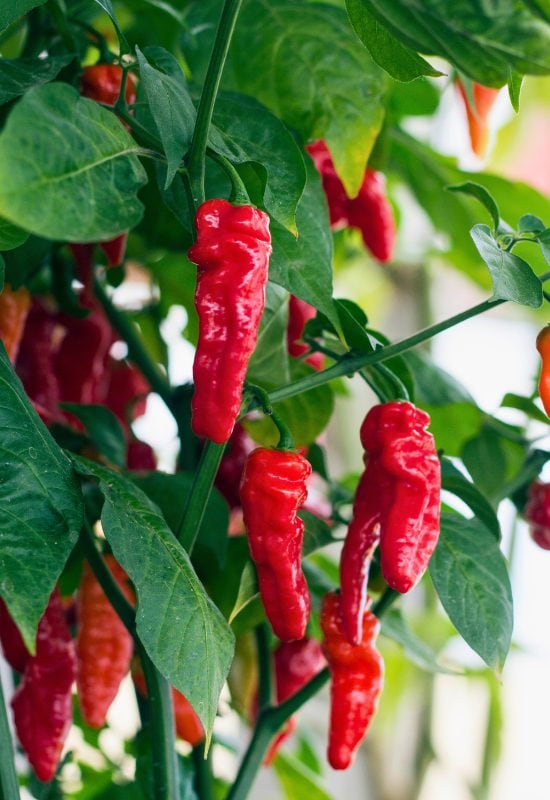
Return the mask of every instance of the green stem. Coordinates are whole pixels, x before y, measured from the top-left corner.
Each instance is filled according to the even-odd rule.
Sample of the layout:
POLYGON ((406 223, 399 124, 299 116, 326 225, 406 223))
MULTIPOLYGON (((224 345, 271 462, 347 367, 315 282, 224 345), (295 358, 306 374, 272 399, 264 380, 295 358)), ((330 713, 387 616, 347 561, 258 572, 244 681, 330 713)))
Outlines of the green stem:
POLYGON ((272 700, 273 683, 272 674, 272 661, 271 652, 269 646, 269 639, 267 623, 261 623, 255 630, 258 657, 259 675, 258 700, 260 712, 271 706, 272 700))
POLYGON ((150 356, 146 349, 135 325, 127 315, 117 309, 98 280, 94 280, 94 293, 102 306, 109 321, 113 327, 120 335, 127 345, 129 358, 140 370, 152 388, 163 400, 167 406, 171 410, 172 393, 168 380, 150 356))
POLYGON ((194 476, 193 483, 175 535, 190 556, 193 549, 212 489, 213 483, 226 445, 207 441, 202 452, 199 464, 194 476))
MULTIPOLYGON (((265 754, 273 737, 286 721, 296 712, 328 682, 330 677, 329 669, 325 668, 297 692, 281 705, 268 707, 261 711, 258 717, 254 733, 239 769, 235 782, 226 796, 226 800, 246 800, 258 772, 263 762, 265 754)), ((380 618, 400 594, 388 588, 373 607, 372 612, 380 618)))
POLYGON ((231 180, 232 186, 232 193, 230 198, 231 202, 238 205, 241 204, 245 205, 250 204, 250 199, 245 186, 238 172, 230 161, 226 158, 212 149, 207 147, 206 154, 213 160, 219 164, 231 180))
POLYGON ((65 46, 70 53, 74 53, 78 51, 74 37, 68 25, 64 5, 58 0, 49 0, 47 7, 53 18, 62 40, 65 46))
MULTIPOLYGON (((262 388, 254 384, 247 384, 246 391, 248 395, 256 398, 261 407, 264 414, 270 417, 278 429, 279 435, 279 441, 276 448, 283 450, 293 450, 295 446, 293 435, 279 414, 275 412, 271 404, 269 394, 262 388)), ((248 405, 246 400, 244 406, 248 405)))
POLYGON ((197 113, 197 117, 188 159, 188 165, 195 208, 205 200, 205 159, 208 135, 215 103, 225 62, 242 0, 225 0, 218 26, 197 113))
POLYGON ((149 657, 143 645, 139 641, 139 653, 147 688, 147 696, 150 715, 150 738, 152 753, 153 781, 153 800, 177 800, 179 796, 179 774, 175 742, 174 720, 171 688, 167 681, 159 672, 149 657))
POLYGON ((0 759, 0 795, 3 800, 19 800, 20 796, 19 785, 15 769, 14 752, 14 748, 10 729, 1 680, 0 681, 0 752, 2 756, 0 759))
POLYGON ((207 756, 204 742, 202 742, 192 749, 192 757, 195 773, 195 779, 194 783, 196 795, 201 800, 212 800, 213 796, 213 787, 211 757, 211 747, 207 756))

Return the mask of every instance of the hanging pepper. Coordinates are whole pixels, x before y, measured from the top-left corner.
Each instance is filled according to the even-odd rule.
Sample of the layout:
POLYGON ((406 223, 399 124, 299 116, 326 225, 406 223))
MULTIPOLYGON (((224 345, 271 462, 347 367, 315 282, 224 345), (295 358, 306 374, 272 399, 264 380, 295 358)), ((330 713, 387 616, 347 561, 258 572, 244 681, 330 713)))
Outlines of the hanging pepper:
POLYGON ((24 330, 26 320, 31 304, 31 297, 25 286, 13 291, 9 284, 5 284, 0 296, 0 338, 12 363, 16 360, 24 330))
POLYGON ((20 632, 12 618, 3 600, 0 599, 0 641, 4 657, 8 664, 16 671, 21 674, 23 672, 29 657, 29 653, 24 643, 20 632))
POLYGON ((215 480, 215 486, 224 497, 231 509, 240 508, 239 488, 246 460, 254 446, 251 439, 244 428, 240 423, 236 423, 221 461, 215 480))
MULTIPOLYGON (((172 700, 174 715, 175 728, 177 736, 195 747, 205 739, 204 729, 198 716, 189 702, 181 692, 172 687, 172 700)), ((142 669, 138 662, 134 661, 132 665, 132 677, 135 687, 143 697, 147 697, 147 688, 142 669)))
POLYGON ((366 452, 364 458, 366 467, 356 491, 352 518, 342 552, 340 567, 343 616, 350 643, 359 644, 370 561, 375 548, 380 541, 381 570, 386 582, 401 594, 409 591, 420 581, 439 537, 440 466, 432 435, 425 430, 430 420, 428 415, 407 402, 391 402, 373 407, 366 416, 361 428, 360 438, 366 452))
POLYGON ((311 473, 311 466, 303 456, 296 452, 259 448, 251 453, 245 465, 240 492, 241 503, 251 556, 256 566, 260 593, 266 614, 277 637, 284 642, 304 637, 310 609, 309 591, 301 567, 301 552, 304 528, 304 523, 297 515, 297 511, 307 498, 307 481, 311 473))
MULTIPOLYGON (((287 348, 290 355, 295 358, 299 358, 309 350, 308 345, 300 341, 306 324, 308 320, 313 319, 316 315, 316 309, 308 303, 293 295, 290 295, 288 311, 287 348)), ((312 352, 304 361, 311 365, 315 370, 319 371, 323 369, 323 364, 324 358, 322 352, 312 352)))
POLYGON ((488 115, 500 91, 487 87, 475 82, 471 83, 473 104, 462 81, 457 78, 456 86, 464 104, 467 116, 468 126, 471 145, 473 152, 480 157, 484 155, 487 147, 489 130, 488 121, 488 115))
POLYGON ((129 441, 127 448, 127 466, 130 471, 152 471, 156 469, 157 465, 156 455, 152 447, 145 442, 135 439, 129 441))
MULTIPOLYGON (((273 653, 275 676, 277 703, 282 704, 296 693, 323 669, 326 663, 320 644, 317 640, 306 637, 297 641, 280 643, 273 653)), ((267 766, 271 763, 284 741, 290 737, 297 727, 296 715, 292 715, 287 721, 272 743, 264 761, 267 766)))
MULTIPOLYGON (((77 666, 77 691, 84 721, 93 728, 100 728, 105 724, 106 714, 118 691, 121 682, 129 670, 133 649, 133 640, 111 604, 89 565, 85 563, 77 598, 78 630, 76 644, 77 666)), ((106 554, 104 559, 117 584, 127 599, 133 604, 135 600, 125 572, 112 555, 106 554)))
POLYGON ((65 335, 55 356, 55 371, 59 385, 60 399, 65 402, 89 404, 101 402, 104 398, 109 378, 104 367, 106 358, 113 340, 112 330, 100 307, 96 303, 88 318, 78 319, 63 314, 59 318, 65 329, 65 335))
POLYGON ((380 627, 377 618, 369 611, 365 611, 361 623, 361 644, 350 645, 344 630, 340 596, 336 593, 327 593, 323 599, 320 620, 323 637, 323 651, 326 657, 331 675, 330 725, 329 730, 328 760, 333 769, 344 770, 351 765, 358 747, 364 738, 377 706, 383 683, 383 661, 374 644, 380 627))
POLYGON ((132 365, 122 360, 117 360, 108 355, 104 368, 108 377, 108 383, 104 400, 105 405, 115 414, 128 433, 130 423, 145 413, 150 386, 139 370, 132 365))
POLYGON ((263 212, 250 206, 234 206, 221 198, 202 203, 196 214, 197 242, 189 249, 189 257, 198 267, 195 301, 199 319, 199 335, 193 370, 195 389, 192 401, 192 428, 198 436, 207 437, 217 443, 224 443, 229 439, 240 409, 243 385, 249 360, 256 344, 258 329, 264 306, 270 251, 269 217, 263 212))
POLYGON ((32 304, 27 318, 16 362, 16 371, 22 382, 26 392, 43 420, 48 424, 59 418, 58 404, 59 400, 59 385, 54 368, 57 315, 49 310, 45 304, 37 298, 33 298, 32 304))
POLYGON ((539 547, 546 550, 550 550, 550 484, 537 481, 533 481, 529 489, 528 501, 523 512, 525 519, 529 522, 529 526, 531 537, 539 547))
MULTIPOLYGON (((109 106, 114 106, 119 97, 122 83, 123 70, 120 66, 109 64, 98 64, 84 68, 81 79, 81 95, 109 106)), ((123 261, 125 256, 128 233, 125 232, 112 239, 97 243, 105 253, 109 267, 119 266, 123 261)), ((125 93, 125 100, 127 105, 133 105, 136 100, 136 85, 132 74, 128 72, 126 80, 125 93)))
POLYGON ((38 626, 35 656, 29 656, 25 666, 22 679, 12 699, 15 726, 20 743, 38 778, 44 782, 50 781, 54 776, 72 719, 71 688, 76 676, 76 660, 74 646, 64 616, 59 594, 57 589, 51 596, 45 612, 38 626))
POLYGON ((321 176, 328 204, 331 227, 336 229, 348 226, 356 228, 360 231, 365 245, 376 260, 384 263, 391 260, 396 236, 395 224, 392 207, 385 194, 384 175, 367 168, 357 197, 349 198, 335 170, 331 155, 324 141, 320 140, 306 146, 321 176))
POLYGON ((539 395, 545 411, 548 416, 550 416, 550 325, 546 325, 539 333, 536 340, 536 346, 541 358, 541 369, 538 388, 539 388, 539 395))

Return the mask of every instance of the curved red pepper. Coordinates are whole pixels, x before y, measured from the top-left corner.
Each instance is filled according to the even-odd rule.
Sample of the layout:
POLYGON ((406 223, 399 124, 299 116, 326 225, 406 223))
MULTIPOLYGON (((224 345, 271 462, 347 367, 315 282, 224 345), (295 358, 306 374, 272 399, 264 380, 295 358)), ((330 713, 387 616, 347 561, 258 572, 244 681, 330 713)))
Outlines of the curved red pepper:
POLYGON ((383 661, 374 644, 380 627, 377 618, 369 611, 364 612, 361 622, 361 644, 351 645, 345 636, 340 595, 329 592, 323 599, 320 622, 323 633, 323 651, 326 657, 331 675, 331 695, 328 758, 330 764, 335 770, 347 769, 353 761, 358 747, 365 736, 378 704, 378 700, 383 684, 383 661))
POLYGON ((59 594, 57 589, 51 596, 45 612, 38 626, 36 646, 36 655, 28 658, 21 681, 12 699, 15 726, 20 743, 39 779, 44 782, 50 781, 54 776, 72 719, 71 688, 76 676, 76 660, 74 646, 64 616, 59 594))
POLYGON ((189 257, 198 267, 195 302, 199 318, 199 335, 193 370, 195 389, 192 401, 192 426, 195 434, 223 444, 229 439, 240 409, 243 385, 249 360, 256 344, 259 324, 264 308, 269 258, 271 251, 268 215, 252 206, 234 206, 225 200, 215 199, 203 203, 196 213, 197 242, 189 249, 189 257))
POLYGON ((382 574, 391 587, 402 593, 409 591, 420 581, 439 537, 440 466, 432 435, 426 431, 430 416, 407 402, 391 402, 373 407, 367 414, 361 428, 361 441, 366 451, 364 457, 366 468, 356 491, 352 519, 345 541, 340 563, 342 607, 347 632, 352 643, 360 642, 360 625, 365 606, 368 571, 373 552, 379 540, 382 574))
POLYGON ((307 498, 307 481, 311 473, 311 466, 303 456, 296 452, 258 448, 251 453, 245 465, 240 492, 241 502, 251 555, 257 569, 259 589, 266 614, 277 637, 283 641, 304 638, 310 609, 310 599, 307 585, 301 567, 301 552, 304 528, 304 523, 297 515, 297 511, 307 498))

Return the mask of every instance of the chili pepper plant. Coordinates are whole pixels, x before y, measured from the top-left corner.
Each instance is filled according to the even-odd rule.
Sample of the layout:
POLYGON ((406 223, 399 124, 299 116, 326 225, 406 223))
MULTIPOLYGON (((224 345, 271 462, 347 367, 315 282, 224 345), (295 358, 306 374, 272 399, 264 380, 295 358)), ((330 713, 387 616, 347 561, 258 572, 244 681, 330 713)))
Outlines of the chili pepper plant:
MULTIPOLYGON (((440 333, 507 304, 544 315, 550 258, 550 213, 543 193, 487 170, 499 120, 518 126, 541 77, 550 74, 550 16, 543 2, 460 3, 357 0, 14 0, 0 3, 0 636, 3 660, 0 700, 0 797, 16 800, 23 786, 35 798, 245 800, 263 769, 279 777, 281 798, 330 798, 325 778, 363 758, 378 777, 369 797, 387 797, 381 763, 405 709, 420 699, 419 724, 409 732, 416 766, 401 797, 417 797, 436 752, 431 741, 430 712, 435 674, 465 671, 441 651, 458 634, 479 658, 469 677, 482 682, 490 702, 482 765, 472 797, 488 797, 498 760, 500 686, 512 637, 513 607, 509 568, 514 546, 502 546, 498 507, 507 499, 535 525, 534 539, 547 548, 548 491, 540 473, 550 456, 537 437, 547 423, 533 376, 532 393, 505 395, 501 407, 516 409, 518 423, 486 410, 430 355, 430 341, 440 333), (429 288, 432 275, 452 270, 477 290, 481 301, 445 318, 429 288), (153 394, 177 433, 177 458, 137 434, 153 414, 153 394), (452 106, 466 153, 461 162, 437 151, 432 132, 452 106), (184 308, 182 337, 194 348, 193 366, 176 363, 165 333, 184 308), (321 744, 301 722, 301 713, 320 696, 326 710, 321 744), (117 733, 115 703, 134 698, 134 732, 117 733), (340 452, 340 461, 365 467, 338 467, 334 431, 345 419, 354 454, 340 452), (121 746, 114 752, 103 733, 110 725, 121 746), (402 319, 413 315, 419 325, 403 334, 402 319), (363 424, 350 423, 358 406, 363 424)), ((547 328, 536 341, 544 363, 540 384, 543 407, 548 412, 547 328)))

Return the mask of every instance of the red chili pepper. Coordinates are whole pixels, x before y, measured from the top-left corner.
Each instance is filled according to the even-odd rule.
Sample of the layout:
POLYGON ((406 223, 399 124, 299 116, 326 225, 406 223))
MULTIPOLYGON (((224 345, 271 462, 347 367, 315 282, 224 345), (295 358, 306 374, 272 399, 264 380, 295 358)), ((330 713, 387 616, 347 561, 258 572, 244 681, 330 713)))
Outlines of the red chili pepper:
POLYGON ((523 513, 526 520, 530 523, 529 528, 531 536, 537 545, 543 549, 550 550, 550 483, 545 483, 537 481, 533 481, 529 489, 529 497, 523 513))
MULTIPOLYGON (((121 88, 123 71, 120 66, 108 64, 98 64, 84 68, 81 79, 81 95, 109 106, 114 106, 119 97, 121 88)), ((104 252, 107 258, 108 266, 113 267, 119 266, 124 260, 128 235, 129 233, 125 232, 112 239, 97 243, 104 252)), ((136 85, 132 74, 128 72, 126 81, 125 94, 125 100, 128 106, 134 104, 136 100, 136 85)))
POLYGON ((48 310, 43 302, 34 297, 26 322, 16 362, 16 371, 19 376, 28 395, 44 420, 48 424, 58 418, 59 387, 54 368, 56 328, 58 327, 57 315, 48 310))
MULTIPOLYGON (((80 705, 84 721, 93 728, 100 728, 105 724, 106 714, 118 691, 121 682, 129 670, 133 649, 133 640, 111 604, 88 564, 86 562, 78 592, 78 631, 76 643, 77 665, 77 687, 80 705)), ((111 554, 107 554, 104 559, 120 589, 131 603, 136 602, 124 571, 111 554)))
POLYGON ((198 436, 207 437, 218 443, 224 443, 229 439, 240 409, 243 385, 249 360, 256 344, 258 329, 264 306, 270 251, 269 217, 263 212, 250 206, 234 206, 225 200, 215 199, 203 203, 196 213, 197 242, 189 249, 189 258, 198 265, 197 285, 195 299, 199 320, 199 335, 193 370, 195 387, 192 403, 192 428, 198 436))
POLYGON ((102 402, 105 396, 109 378, 105 370, 105 362, 113 341, 113 335, 111 327, 99 306, 94 303, 94 308, 88 317, 80 319, 61 314, 60 319, 66 331, 55 357, 54 367, 58 382, 61 401, 88 404, 102 402))
POLYGON ((25 324, 31 305, 31 297, 25 286, 13 291, 9 284, 5 284, 0 294, 0 337, 12 364, 16 360, 24 330, 25 324))
POLYGON ((254 448, 253 442, 241 424, 236 423, 221 461, 215 480, 215 486, 225 498, 231 509, 240 508, 240 502, 239 489, 246 460, 249 454, 254 448))
MULTIPOLYGON (((273 654, 274 661, 277 699, 278 704, 283 703, 295 694, 327 665, 320 644, 317 640, 307 637, 297 641, 284 642, 278 645, 273 654)), ((284 741, 289 738, 296 728, 296 716, 292 715, 287 721, 272 743, 264 761, 267 766, 271 763, 284 741)))
POLYGON ((402 594, 409 591, 420 581, 439 537, 440 466, 432 435, 426 431, 430 416, 407 402, 391 402, 371 408, 365 418, 360 434, 365 453, 366 468, 357 488, 351 521, 342 552, 340 567, 343 615, 350 642, 356 644, 360 642, 362 616, 365 605, 368 572, 373 551, 379 540, 382 573, 387 583, 402 594))
POLYGON ((328 758, 330 764, 335 770, 347 769, 353 761, 358 747, 364 738, 377 707, 383 683, 383 661, 374 644, 379 630, 379 622, 370 611, 365 611, 362 619, 360 644, 354 646, 348 642, 344 629, 340 595, 329 592, 323 599, 320 621, 323 634, 323 651, 326 657, 331 675, 331 701, 328 758))
POLYGON ((539 391, 539 395, 545 411, 548 416, 550 416, 550 325, 546 325, 539 333, 536 340, 536 346, 541 358, 541 369, 538 387, 539 391))
POLYGON ((142 441, 133 438, 128 444, 127 451, 127 465, 128 469, 134 471, 152 471, 156 469, 157 465, 156 455, 152 447, 148 444, 142 441))
POLYGON ((145 413, 148 395, 150 391, 150 386, 139 370, 125 361, 121 361, 108 356, 105 365, 105 369, 108 374, 108 384, 103 402, 112 411, 127 430, 129 429, 129 423, 145 413))
POLYGON ((370 169, 366 170, 358 195, 354 198, 349 198, 335 170, 331 155, 324 141, 320 140, 306 146, 322 178, 323 186, 328 202, 330 222, 333 229, 349 226, 360 230, 365 245, 376 259, 381 262, 391 261, 396 235, 395 223, 392 207, 386 197, 383 175, 370 169))
POLYGON ((489 129, 488 122, 488 115, 500 91, 487 87, 475 82, 472 83, 472 92, 473 106, 461 79, 456 79, 456 86, 465 106, 467 118, 472 151, 479 156, 483 156, 487 147, 489 129))
POLYGON ((311 466, 303 456, 295 452, 258 448, 251 453, 245 465, 240 492, 241 502, 251 555, 257 569, 260 593, 266 614, 277 637, 284 641, 304 638, 310 609, 310 599, 307 585, 301 567, 301 552, 304 528, 304 523, 297 515, 297 511, 307 498, 307 481, 311 473, 311 466))
MULTIPOLYGON (((290 355, 298 359, 309 350, 309 346, 301 342, 301 338, 307 321, 316 316, 316 309, 306 302, 293 295, 290 295, 289 302, 289 313, 287 333, 287 348, 290 355)), ((321 352, 312 352, 304 361, 311 365, 315 370, 319 371, 323 369, 324 356, 321 352)))
POLYGON ((5 659, 12 668, 19 673, 23 672, 29 657, 29 653, 23 641, 22 637, 3 600, 0 599, 0 642, 2 646, 2 651, 5 659))
POLYGON ((19 740, 38 778, 44 782, 50 781, 54 776, 72 719, 71 688, 76 676, 76 660, 74 646, 64 616, 59 594, 57 589, 51 596, 45 612, 38 626, 36 648, 36 655, 28 658, 21 681, 13 697, 12 703, 15 726, 19 740))

